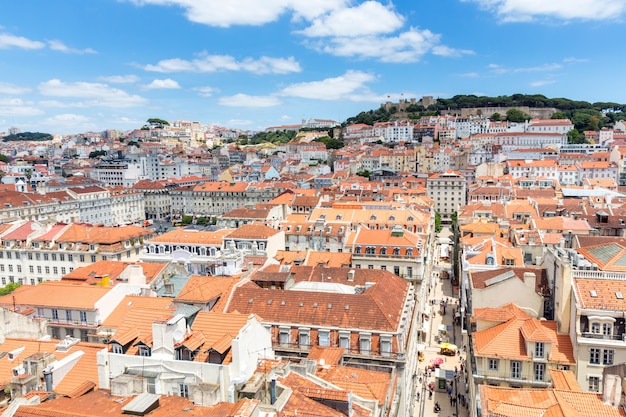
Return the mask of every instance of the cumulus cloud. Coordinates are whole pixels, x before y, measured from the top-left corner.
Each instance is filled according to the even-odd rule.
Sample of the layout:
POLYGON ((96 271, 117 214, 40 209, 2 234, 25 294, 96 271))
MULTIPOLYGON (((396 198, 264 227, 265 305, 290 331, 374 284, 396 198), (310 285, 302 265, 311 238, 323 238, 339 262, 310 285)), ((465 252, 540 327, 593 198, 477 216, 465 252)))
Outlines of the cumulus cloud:
POLYGON ((214 88, 209 86, 204 86, 200 87, 196 87, 191 90, 197 91, 199 95, 204 97, 208 97, 212 96, 214 92, 219 92, 219 89, 214 88))
POLYGON ((9 99, 0 99, 0 116, 13 117, 31 116, 35 116, 45 114, 39 107, 34 106, 34 103, 17 98, 11 98, 9 99))
POLYGON ((237 94, 232 96, 227 96, 221 97, 218 101, 219 104, 223 106, 234 107, 247 107, 254 108, 273 107, 282 104, 281 100, 274 96, 255 96, 244 94, 237 94))
POLYGON ((240 61, 229 55, 210 55, 203 52, 198 59, 188 60, 178 58, 168 59, 159 61, 155 66, 151 64, 144 66, 145 71, 149 71, 165 73, 180 72, 185 72, 208 73, 222 71, 246 71, 261 74, 266 74, 270 73, 279 74, 284 74, 301 71, 300 65, 293 57, 285 58, 274 58, 264 56, 258 59, 250 58, 246 58, 240 61))
POLYGON ((99 83, 77 82, 64 82, 58 79, 54 79, 40 83, 38 87, 40 94, 51 97, 86 99, 73 104, 78 107, 111 107, 116 108, 121 107, 125 108, 132 107, 143 106, 148 103, 147 99, 137 95, 131 95, 122 90, 110 87, 106 84, 99 83))
POLYGON ((310 26, 299 33, 306 36, 313 37, 337 36, 340 37, 354 37, 390 33, 402 27, 404 18, 390 8, 374 1, 367 1, 355 7, 332 10, 328 15, 322 16, 315 18, 310 26))
POLYGON ((340 100, 363 101, 370 101, 381 100, 381 96, 372 94, 366 84, 376 80, 375 76, 371 74, 359 71, 351 70, 340 76, 317 81, 297 83, 291 85, 283 88, 278 95, 310 99, 325 100, 329 101, 340 100))
POLYGON ((30 88, 21 87, 16 85, 4 82, 0 82, 0 94, 22 94, 27 93, 31 91, 30 88))
POLYGON ((178 82, 169 78, 165 79, 157 79, 153 80, 150 84, 146 85, 146 88, 151 89, 177 89, 181 88, 178 82))
POLYGON ((41 49, 45 47, 45 43, 39 41, 31 40, 27 38, 6 33, 0 33, 0 49, 7 49, 14 48, 34 50, 37 49, 41 49))
POLYGON ((184 9, 186 18, 194 22, 219 27, 229 27, 235 25, 261 25, 275 21, 285 14, 292 13, 295 18, 311 19, 330 10, 334 9, 345 4, 347 0, 266 0, 262 1, 254 0, 230 0, 226 1, 218 0, 129 0, 138 5, 149 4, 167 6, 177 6, 184 9))
POLYGON ((481 7, 495 14, 504 22, 522 22, 548 18, 562 20, 608 20, 620 18, 626 9, 626 2, 622 0, 552 0, 548 1, 542 0, 463 0, 461 1, 477 3, 481 7))
POLYGON ((82 49, 71 48, 66 45, 62 42, 58 40, 47 40, 49 46, 51 50, 59 51, 64 53, 83 54, 95 54, 96 51, 90 48, 82 49))
POLYGON ((316 49, 333 55, 340 56, 377 59, 383 62, 400 63, 416 62, 425 54, 438 44, 440 40, 440 36, 427 30, 422 30, 411 28, 410 30, 402 33, 397 36, 381 37, 370 37, 368 36, 356 38, 340 37, 331 39, 325 44, 316 44, 316 49))
POLYGON ((443 45, 437 45, 433 47, 432 51, 434 55, 442 56, 447 57, 459 57, 465 55, 473 55, 474 53, 473 51, 469 50, 451 48, 447 46, 443 45))
POLYGON ((112 76, 103 76, 99 77, 99 79, 110 83, 121 84, 128 84, 135 83, 139 81, 139 77, 135 75, 114 75, 112 76))

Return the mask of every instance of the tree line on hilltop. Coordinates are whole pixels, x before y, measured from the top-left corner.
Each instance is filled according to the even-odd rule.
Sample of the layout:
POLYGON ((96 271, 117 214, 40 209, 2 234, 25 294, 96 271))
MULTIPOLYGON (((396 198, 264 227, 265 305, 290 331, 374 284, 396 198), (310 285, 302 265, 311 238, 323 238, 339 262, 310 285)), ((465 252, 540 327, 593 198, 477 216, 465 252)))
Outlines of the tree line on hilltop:
MULTIPOLYGON (((416 120, 424 116, 433 116, 440 115, 451 110, 458 110, 468 108, 518 107, 545 108, 554 108, 558 110, 552 115, 552 119, 570 119, 576 128, 568 136, 571 143, 580 143, 585 141, 583 132, 588 130, 597 131, 605 127, 611 127, 615 122, 626 119, 626 105, 612 102, 598 102, 592 103, 561 98, 548 98, 542 95, 534 95, 514 94, 510 96, 500 96, 494 97, 470 95, 457 95, 449 99, 438 98, 435 103, 426 107, 415 103, 409 105, 401 111, 398 107, 393 105, 387 108, 382 106, 377 109, 361 112, 357 115, 349 118, 344 122, 344 126, 359 123, 370 125, 380 122, 388 122, 404 118, 416 120)), ((532 118, 520 109, 510 109, 504 115, 495 112, 489 119, 496 121, 522 122, 532 118)))
POLYGON ((47 133, 33 132, 20 132, 22 133, 11 134, 3 137, 2 142, 18 141, 48 141, 53 139, 52 135, 47 133))

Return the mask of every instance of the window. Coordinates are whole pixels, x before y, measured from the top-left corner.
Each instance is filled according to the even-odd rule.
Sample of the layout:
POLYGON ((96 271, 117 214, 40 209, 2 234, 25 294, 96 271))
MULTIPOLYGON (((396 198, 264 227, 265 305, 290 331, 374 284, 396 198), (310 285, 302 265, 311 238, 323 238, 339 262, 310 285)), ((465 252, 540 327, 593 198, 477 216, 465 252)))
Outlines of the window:
POLYGON ((383 246, 380 250, 380 254, 382 255, 386 255, 386 248, 384 247, 383 246))
POLYGON ((396 265, 395 267, 394 265, 394 274, 399 276, 400 274, 400 267, 396 265))
POLYGON ((544 342, 535 342, 535 346, 534 357, 537 358, 544 358, 544 353, 545 347, 544 342))
POLYGON ((413 267, 407 267, 406 269, 406 273, 408 278, 412 278, 413 276, 413 267))
POLYGON ((393 255, 396 256, 400 255, 400 249, 396 247, 396 248, 393 249, 393 255))
POLYGON ((370 265, 372 264, 368 265, 368 269, 374 269, 374 265, 370 265))
POLYGON ((534 366, 534 380, 537 381, 542 381, 544 380, 545 370, 545 364, 543 363, 535 363, 534 366))
POLYGON ((319 342, 319 346, 330 346, 330 332, 327 330, 319 330, 318 333, 319 342))
POLYGON ((488 364, 488 369, 492 371, 496 371, 498 370, 499 360, 497 359, 491 359, 490 357, 488 364))
POLYGON ((50 274, 50 268, 49 266, 45 266, 45 272, 46 274, 50 274))
POLYGON ((60 339, 60 332, 58 327, 51 327, 51 337, 54 339, 60 339))
POLYGON ((139 348, 139 356, 143 356, 147 357, 151 356, 151 350, 148 346, 142 345, 140 345, 139 348))
POLYGON ((29 268, 29 273, 32 273, 30 274, 34 273, 34 266, 30 265, 29 268))
POLYGON ((85 261, 85 255, 79 255, 79 262, 84 263, 85 261))
POLYGON ((152 377, 147 377, 146 380, 146 392, 148 393, 155 394, 156 388, 155 390, 155 386, 156 378, 152 377))
POLYGON ((609 349, 605 349, 603 353, 603 365, 612 365, 614 362, 614 350, 609 349))
POLYGON ((35 254, 35 258, 38 262, 41 258, 41 254, 37 253, 35 254))
POLYGON ((184 384, 179 384, 179 396, 186 398, 188 398, 189 393, 188 392, 188 385, 184 384))
POLYGON ((96 261, 96 257, 95 255, 91 255, 90 258, 92 263, 95 263, 96 261))
POLYGON ((600 324, 596 322, 593 322, 591 325, 591 332, 595 334, 599 334, 600 332, 600 324))
POLYGON ((80 318, 81 323, 87 323, 87 312, 85 311, 81 311, 79 312, 80 318))
POLYGON ((413 250, 410 248, 409 247, 406 251, 406 256, 411 257, 409 256, 413 256, 413 250))
POLYGON ((58 311, 59 310, 55 309, 50 310, 52 311, 52 319, 54 320, 58 320, 59 318, 58 311))
POLYGON ((590 352, 589 363, 592 364, 600 364, 600 355, 601 349, 595 348, 590 348, 590 352))
POLYGON ((368 333, 363 333, 365 334, 360 334, 359 339, 359 347, 360 353, 365 354, 369 354, 371 349, 371 335, 368 333))
POLYGON ((610 323, 604 323, 602 326, 602 334, 606 336, 608 336, 612 335, 612 324, 610 323))
POLYGON ((63 261, 64 263, 65 259, 65 254, 60 254, 59 257, 59 261, 63 261))
POLYGON ((58 267, 54 266, 53 269, 53 274, 58 275, 58 267))
POLYGON ((381 355, 385 357, 387 357, 391 355, 392 344, 392 340, 391 336, 387 335, 381 335, 380 338, 380 347, 381 355))
POLYGON ((72 312, 71 310, 67 310, 65 311, 66 315, 66 321, 71 322, 72 320, 72 312))
POLYGON ((288 346, 289 344, 289 333, 290 329, 287 327, 281 327, 279 330, 279 340, 280 346, 288 346))
POLYGON ((309 349, 310 345, 309 329, 299 329, 298 335, 299 337, 298 341, 301 349, 309 349))
POLYGON ((41 266, 37 266, 37 273, 40 274, 42 273, 42 268, 41 266))
POLYGON ((518 379, 522 378, 521 377, 521 362, 519 361, 511 361, 511 378, 518 379))
POLYGON ((600 378, 597 376, 588 376, 588 391, 593 392, 599 392, 600 384, 600 378))
POLYGON ((340 331, 339 334, 339 347, 345 348, 349 350, 350 348, 350 333, 345 331, 340 331))
POLYGON ((48 253, 44 253, 43 256, 44 261, 48 261, 49 259, 49 255, 48 253))

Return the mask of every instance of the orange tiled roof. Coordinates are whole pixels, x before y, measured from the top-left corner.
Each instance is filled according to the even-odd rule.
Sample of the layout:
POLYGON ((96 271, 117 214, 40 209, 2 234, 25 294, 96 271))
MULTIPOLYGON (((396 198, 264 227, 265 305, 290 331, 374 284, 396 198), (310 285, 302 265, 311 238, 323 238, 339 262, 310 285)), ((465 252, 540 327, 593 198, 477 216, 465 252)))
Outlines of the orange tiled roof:
POLYGON ((11 310, 14 304, 20 306, 45 307, 55 307, 68 309, 85 310, 94 310, 96 302, 103 298, 112 289, 107 287, 77 285, 60 282, 48 281, 35 286, 22 286, 18 288, 12 293, 6 296, 0 297, 0 305, 11 310))

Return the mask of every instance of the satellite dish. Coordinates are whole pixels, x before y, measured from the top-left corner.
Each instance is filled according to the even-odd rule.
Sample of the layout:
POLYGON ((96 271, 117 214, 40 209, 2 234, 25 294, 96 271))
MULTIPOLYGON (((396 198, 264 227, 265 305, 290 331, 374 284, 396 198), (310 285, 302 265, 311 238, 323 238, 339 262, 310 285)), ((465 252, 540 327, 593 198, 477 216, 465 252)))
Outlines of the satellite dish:
POLYGON ((184 339, 185 332, 183 330, 179 329, 178 329, 174 331, 172 335, 175 342, 178 343, 182 342, 184 339))
POLYGON ((326 359, 322 358, 320 360, 320 365, 323 366, 325 365, 325 360, 326 359))

